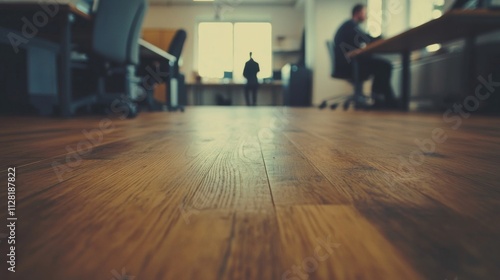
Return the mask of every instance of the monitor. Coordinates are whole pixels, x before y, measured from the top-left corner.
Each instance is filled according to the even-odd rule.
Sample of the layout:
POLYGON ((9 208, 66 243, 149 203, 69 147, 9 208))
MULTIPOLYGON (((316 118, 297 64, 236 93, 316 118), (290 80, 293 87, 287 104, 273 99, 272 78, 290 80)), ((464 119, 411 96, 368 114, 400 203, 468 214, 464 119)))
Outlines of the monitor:
POLYGON ((225 71, 224 74, 223 78, 225 79, 229 79, 232 80, 233 78, 233 72, 231 71, 225 71))

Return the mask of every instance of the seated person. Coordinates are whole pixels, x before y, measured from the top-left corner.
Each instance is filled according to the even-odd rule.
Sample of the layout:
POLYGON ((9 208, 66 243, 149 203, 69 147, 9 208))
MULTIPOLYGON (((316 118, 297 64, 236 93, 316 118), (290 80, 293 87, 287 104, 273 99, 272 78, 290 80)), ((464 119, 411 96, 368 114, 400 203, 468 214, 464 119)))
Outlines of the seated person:
MULTIPOLYGON (((367 19, 366 6, 359 4, 354 6, 352 13, 352 18, 341 25, 334 38, 335 50, 334 48, 335 63, 334 67, 335 71, 335 76, 341 78, 348 79, 352 78, 352 61, 346 54, 351 51, 362 47, 364 45, 370 43, 380 38, 374 38, 362 31, 359 25, 367 19)), ((366 79, 372 75, 374 78, 372 88, 372 94, 375 100, 374 108, 394 108, 398 107, 391 85, 392 64, 388 61, 384 59, 367 56, 357 57, 359 68, 359 75, 362 80, 366 79), (381 95, 385 96, 383 101, 376 97, 381 95)))

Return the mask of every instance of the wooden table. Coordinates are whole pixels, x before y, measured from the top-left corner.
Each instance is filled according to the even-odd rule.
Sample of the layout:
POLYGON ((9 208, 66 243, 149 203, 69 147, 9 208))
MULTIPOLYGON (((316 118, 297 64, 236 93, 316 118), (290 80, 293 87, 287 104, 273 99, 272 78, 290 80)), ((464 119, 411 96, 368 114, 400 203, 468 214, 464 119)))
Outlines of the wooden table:
POLYGON ((376 41, 370 44, 365 48, 352 51, 348 55, 353 58, 363 55, 378 53, 400 53, 402 56, 402 101, 404 110, 409 110, 410 94, 410 55, 412 51, 418 50, 432 44, 445 43, 454 40, 465 39, 465 53, 464 57, 465 63, 464 84, 465 94, 469 93, 475 78, 472 71, 475 59, 474 49, 476 37, 482 34, 500 29, 500 11, 496 11, 480 9, 478 10, 465 10, 451 11, 439 18, 428 22, 422 25, 402 33, 389 39, 376 41))
MULTIPOLYGON (((174 69, 177 58, 173 55, 146 41, 142 39, 139 39, 141 63, 140 62, 140 67, 146 70, 147 76, 153 78, 155 83, 163 83, 163 77, 152 77, 151 70, 147 67, 162 68, 168 68, 170 73, 174 73, 174 69), (162 65, 169 65, 167 66, 160 66, 162 65)), ((166 102, 169 110, 174 111, 178 109, 183 110, 183 106, 179 104, 178 86, 178 82, 177 77, 170 75, 167 77, 169 86, 166 92, 166 102)), ((153 95, 153 92, 148 93, 153 95)))
MULTIPOLYGON (((205 90, 212 89, 221 89, 225 90, 226 94, 230 96, 234 94, 233 90, 239 90, 244 89, 245 85, 244 83, 227 83, 207 82, 202 83, 195 83, 187 84, 188 89, 190 88, 193 90, 195 97, 194 101, 196 105, 202 105, 202 95, 205 90)), ((278 95, 282 93, 282 89, 283 85, 280 81, 276 81, 271 83, 263 83, 259 85, 259 93, 263 90, 269 89, 272 94, 272 105, 277 107, 278 103, 278 95)))

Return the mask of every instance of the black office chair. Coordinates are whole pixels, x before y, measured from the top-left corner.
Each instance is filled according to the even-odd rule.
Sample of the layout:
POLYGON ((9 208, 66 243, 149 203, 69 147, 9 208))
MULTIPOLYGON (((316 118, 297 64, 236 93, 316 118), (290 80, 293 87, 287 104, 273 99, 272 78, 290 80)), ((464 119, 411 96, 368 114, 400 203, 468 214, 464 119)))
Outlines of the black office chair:
POLYGON ((328 99, 324 100, 319 107, 321 109, 325 109, 332 102, 330 106, 331 109, 334 110, 343 102, 343 109, 347 111, 352 104, 356 110, 357 109, 366 108, 370 101, 370 98, 366 97, 363 93, 363 84, 369 77, 359 77, 358 64, 355 60, 352 60, 353 72, 351 76, 343 76, 338 73, 340 72, 335 70, 335 44, 331 41, 326 42, 330 57, 331 65, 331 77, 333 78, 346 80, 348 82, 354 87, 354 91, 351 95, 338 96, 328 99))
POLYGON ((170 98, 168 98, 168 109, 174 111, 178 109, 184 112, 184 108, 180 101, 181 97, 186 95, 184 94, 179 94, 185 90, 184 77, 180 74, 179 69, 179 62, 182 52, 187 37, 187 33, 184 29, 179 29, 174 36, 171 42, 167 52, 176 57, 175 63, 171 69, 172 73, 170 73, 169 78, 169 88, 170 98), (176 100, 177 105, 172 101, 174 93, 177 93, 176 100), (174 83, 171 81, 175 81, 174 83))
MULTIPOLYGON (((155 100, 154 95, 154 88, 152 84, 146 92, 147 96, 145 101, 150 111, 158 111, 163 110, 163 106, 167 105, 169 111, 174 111, 179 110, 184 111, 184 107, 181 105, 179 93, 185 90, 184 77, 179 71, 179 61, 187 35, 186 30, 180 29, 175 34, 166 52, 176 58, 176 61, 163 60, 161 61, 143 61, 145 67, 140 67, 139 74, 143 76, 150 75, 146 70, 148 66, 159 67, 159 71, 163 73, 168 73, 168 77, 166 81, 169 96, 165 105, 155 100), (172 104, 172 99, 176 98, 176 104, 172 104)), ((152 80, 155 84, 163 82, 161 79, 159 80, 152 80)))
POLYGON ((173 76, 177 75, 179 72, 179 67, 178 63, 182 53, 183 49, 187 37, 187 33, 184 29, 179 29, 174 36, 174 37, 171 42, 169 48, 167 52, 176 57, 178 59, 175 63, 174 71, 173 76))
MULTIPOLYGON (((101 0, 98 5, 97 10, 94 16, 94 25, 92 35, 90 50, 90 62, 87 66, 90 71, 97 74, 97 93, 94 102, 99 103, 111 104, 111 110, 125 113, 128 118, 134 118, 137 114, 137 107, 133 100, 140 94, 138 84, 140 80, 135 74, 136 67, 139 63, 139 38, 144 18, 148 5, 145 0, 127 0, 125 4, 123 0, 101 0), (105 83, 108 76, 117 74, 122 77, 124 82, 122 94, 110 94, 106 93, 105 83)), ((75 62, 75 67, 81 66, 81 62, 75 62)))

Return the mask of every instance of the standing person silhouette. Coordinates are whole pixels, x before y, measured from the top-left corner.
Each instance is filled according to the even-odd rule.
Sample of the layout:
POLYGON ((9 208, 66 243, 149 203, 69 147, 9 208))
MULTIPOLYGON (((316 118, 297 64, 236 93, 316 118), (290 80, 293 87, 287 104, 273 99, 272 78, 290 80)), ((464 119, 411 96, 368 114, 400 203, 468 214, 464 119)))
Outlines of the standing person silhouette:
POLYGON ((247 106, 256 106, 257 100, 257 92, 259 84, 257 78, 257 74, 260 70, 259 64, 253 60, 252 56, 252 52, 250 52, 250 60, 246 62, 244 69, 243 76, 247 79, 247 83, 245 87, 245 97, 247 106), (252 93, 252 96, 249 95, 252 93))

